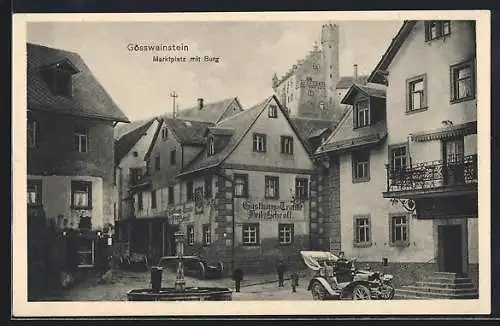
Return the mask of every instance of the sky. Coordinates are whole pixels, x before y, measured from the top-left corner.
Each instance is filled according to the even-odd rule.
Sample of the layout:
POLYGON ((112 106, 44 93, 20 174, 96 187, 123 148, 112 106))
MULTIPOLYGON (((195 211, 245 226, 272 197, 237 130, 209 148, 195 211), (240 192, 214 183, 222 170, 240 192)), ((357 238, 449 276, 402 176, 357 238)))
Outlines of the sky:
MULTIPOLYGON (((176 100, 181 109, 196 105, 197 98, 204 98, 206 103, 237 96, 244 108, 248 108, 273 94, 271 79, 275 72, 279 77, 287 72, 293 64, 306 56, 316 42, 320 42, 322 21, 279 22, 275 21, 191 22, 30 22, 27 26, 27 41, 33 43, 77 52, 113 99, 131 121, 148 118, 172 111, 172 99, 170 95, 174 90, 178 95, 176 100), (130 44, 186 44, 190 49, 185 52, 162 52, 158 53, 130 51, 126 48, 130 44), (152 57, 156 54, 163 56, 185 56, 189 58, 197 55, 219 57, 219 63, 164 63, 153 62, 152 57)), ((370 74, 401 25, 403 21, 341 21, 337 23, 340 29, 340 76, 353 75, 353 64, 358 64, 358 74, 370 74)))

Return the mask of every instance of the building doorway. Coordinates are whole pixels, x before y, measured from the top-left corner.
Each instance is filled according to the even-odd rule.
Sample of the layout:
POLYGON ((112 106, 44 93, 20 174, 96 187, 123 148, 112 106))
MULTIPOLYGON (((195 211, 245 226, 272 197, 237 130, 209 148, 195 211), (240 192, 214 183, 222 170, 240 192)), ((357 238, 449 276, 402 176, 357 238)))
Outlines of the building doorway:
POLYGON ((440 225, 438 229, 439 257, 439 266, 441 271, 460 274, 463 274, 463 263, 464 259, 463 254, 463 246, 462 225, 440 225))
POLYGON ((166 227, 166 232, 164 233, 165 239, 165 255, 168 256, 174 256, 177 254, 176 253, 175 232, 179 231, 179 227, 180 226, 176 225, 167 224, 166 227))

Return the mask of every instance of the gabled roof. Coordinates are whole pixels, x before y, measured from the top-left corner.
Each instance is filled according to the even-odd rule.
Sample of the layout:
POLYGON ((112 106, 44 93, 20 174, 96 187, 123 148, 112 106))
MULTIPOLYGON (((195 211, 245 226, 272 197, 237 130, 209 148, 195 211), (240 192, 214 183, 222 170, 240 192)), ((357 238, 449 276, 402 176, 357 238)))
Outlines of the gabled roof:
POLYGON ((145 134, 151 126, 156 119, 152 119, 147 122, 143 124, 135 129, 127 133, 115 141, 115 163, 119 164, 120 162, 134 146, 145 134))
POLYGON ((215 167, 224 162, 237 147, 247 134, 269 103, 273 100, 277 103, 280 110, 285 118, 305 149, 310 153, 308 145, 301 136, 299 132, 286 113, 284 108, 280 103, 274 94, 260 103, 250 108, 228 118, 223 120, 217 124, 217 128, 228 129, 233 129, 234 133, 224 147, 211 156, 206 156, 206 150, 201 151, 195 159, 184 168, 179 175, 180 176, 210 168, 215 167))
POLYGON ((231 104, 236 101, 241 110, 241 106, 237 97, 233 97, 210 103, 205 103, 201 109, 197 106, 181 110, 182 111, 177 112, 176 118, 192 120, 208 121, 209 122, 215 123, 219 122, 223 115, 231 104))
POLYGON ((155 119, 155 117, 151 117, 147 119, 143 119, 135 121, 131 121, 130 123, 124 124, 118 124, 118 125, 114 127, 114 139, 117 140, 121 138, 124 135, 138 128, 151 120, 155 119))
POLYGON ((28 109, 35 110, 40 110, 108 120, 120 122, 129 122, 129 120, 114 102, 110 96, 94 76, 78 53, 48 47, 31 43, 27 43, 27 99, 28 109), (59 63, 72 71, 72 82, 73 90, 71 97, 60 96, 53 93, 42 76, 42 72, 46 69, 59 63))
POLYGON ((367 82, 385 84, 385 73, 393 59, 408 36, 415 25, 417 21, 410 20, 406 20, 401 27, 394 38, 392 40, 389 46, 372 72, 368 77, 367 82))
POLYGON ((324 143, 316 151, 316 155, 331 151, 336 151, 350 149, 357 147, 376 143, 383 139, 387 136, 387 129, 385 121, 377 123, 368 127, 353 129, 353 110, 351 106, 345 114, 337 127, 324 143))
POLYGON ((370 84, 364 85, 353 84, 348 91, 344 97, 341 101, 342 104, 354 105, 353 100, 357 93, 361 93, 369 97, 386 98, 386 87, 382 85, 378 84, 368 83, 370 84))
POLYGON ((362 84, 366 84, 368 76, 359 76, 357 79, 353 76, 342 76, 336 86, 336 89, 347 89, 351 87, 354 83, 362 84))
POLYGON ((161 128, 166 125, 169 130, 169 134, 175 136, 181 145, 188 145, 199 146, 205 144, 204 132, 206 132, 207 128, 214 125, 212 122, 182 119, 180 118, 173 119, 167 116, 161 117, 156 131, 149 148, 145 156, 145 160, 148 159, 157 140, 161 128))

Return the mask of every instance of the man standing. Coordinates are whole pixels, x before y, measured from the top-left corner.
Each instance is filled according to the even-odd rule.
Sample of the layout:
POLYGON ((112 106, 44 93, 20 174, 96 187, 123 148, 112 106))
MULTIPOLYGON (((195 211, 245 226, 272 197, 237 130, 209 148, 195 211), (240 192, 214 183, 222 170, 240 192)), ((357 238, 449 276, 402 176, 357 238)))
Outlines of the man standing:
POLYGON ((279 284, 278 286, 280 287, 284 287, 284 278, 285 268, 283 260, 280 260, 280 262, 277 268, 277 272, 278 276, 279 284))
POLYGON ((243 272, 241 269, 237 268, 234 272, 233 274, 233 278, 235 282, 235 292, 240 292, 240 286, 241 282, 243 279, 243 272))

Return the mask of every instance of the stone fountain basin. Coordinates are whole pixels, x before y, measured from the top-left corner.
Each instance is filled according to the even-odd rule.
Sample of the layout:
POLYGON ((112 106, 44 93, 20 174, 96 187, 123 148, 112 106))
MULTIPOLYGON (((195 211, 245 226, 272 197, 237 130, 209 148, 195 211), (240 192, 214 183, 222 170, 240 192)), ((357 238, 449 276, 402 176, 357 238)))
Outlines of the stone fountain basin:
POLYGON ((133 289, 127 292, 128 301, 232 301, 232 290, 227 288, 209 287, 186 287, 183 292, 176 291, 176 289, 172 287, 168 287, 166 288, 161 288, 159 292, 154 292, 150 289, 146 288, 142 289, 133 289))

